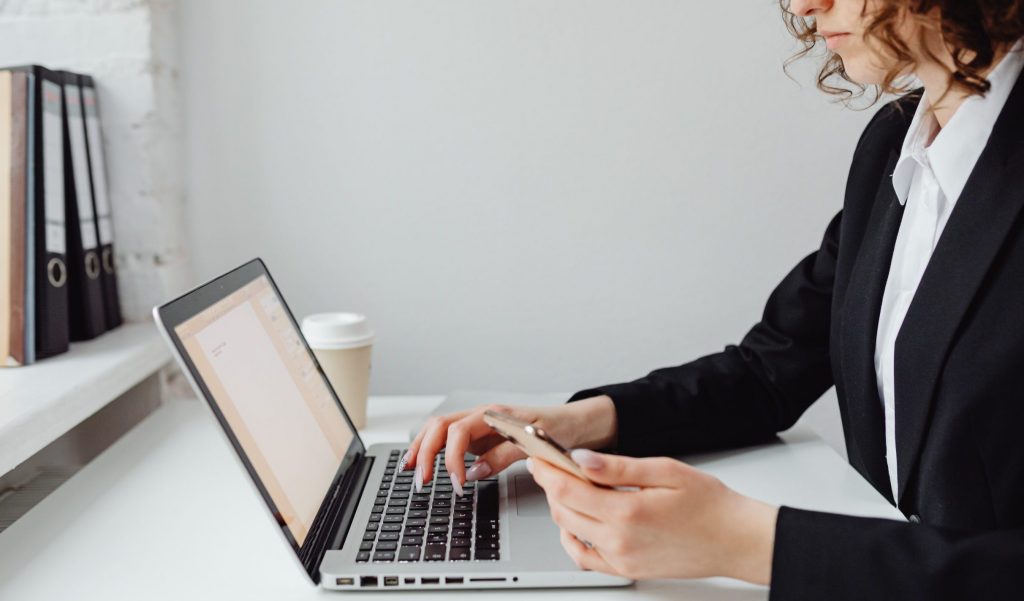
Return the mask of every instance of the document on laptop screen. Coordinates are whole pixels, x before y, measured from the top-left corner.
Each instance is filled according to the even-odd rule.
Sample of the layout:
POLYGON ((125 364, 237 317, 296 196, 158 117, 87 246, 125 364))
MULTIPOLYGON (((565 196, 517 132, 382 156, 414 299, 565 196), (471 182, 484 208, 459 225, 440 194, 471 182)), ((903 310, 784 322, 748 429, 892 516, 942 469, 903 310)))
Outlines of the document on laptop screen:
POLYGON ((287 526, 299 545, 303 544, 321 504, 354 436, 338 405, 314 364, 313 359, 266 276, 260 277, 177 327, 175 331, 225 419, 280 513, 279 519, 287 526))

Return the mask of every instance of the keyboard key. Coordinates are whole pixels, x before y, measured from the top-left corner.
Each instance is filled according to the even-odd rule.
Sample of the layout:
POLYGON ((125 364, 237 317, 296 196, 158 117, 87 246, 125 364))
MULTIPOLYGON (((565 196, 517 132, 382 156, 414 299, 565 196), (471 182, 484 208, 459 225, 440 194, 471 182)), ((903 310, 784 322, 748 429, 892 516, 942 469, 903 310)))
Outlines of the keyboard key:
POLYGON ((436 515, 447 516, 451 514, 451 507, 432 507, 430 511, 431 515, 434 516, 436 515))
POLYGON ((421 527, 426 525, 426 520, 422 519, 407 519, 405 523, 408 526, 417 526, 421 527))
POLYGON ((407 536, 422 536, 424 533, 424 527, 406 527, 403 533, 407 536))
POLYGON ((401 507, 404 509, 407 505, 408 502, 406 498, 394 498, 389 500, 388 505, 390 507, 401 507))
POLYGON ((497 532, 480 532, 478 531, 476 535, 477 541, 494 541, 498 540, 499 537, 497 532))
POLYGON ((402 528, 402 524, 385 523, 380 528, 381 532, 399 532, 402 528))
POLYGON ((405 515, 405 507, 389 507, 386 512, 389 515, 405 515))
POLYGON ((435 500, 444 499, 451 499, 452 497, 452 493, 450 492, 445 493, 443 492, 436 492, 433 497, 435 500))
POLYGON ((360 547, 360 551, 368 551, 372 550, 373 546, 373 542, 371 541, 365 541, 361 543, 360 547))
POLYGON ((376 532, 376 528, 372 531, 366 531, 363 537, 363 541, 374 541, 377 536, 376 532))
POLYGON ((446 516, 431 516, 429 522, 431 525, 438 524, 443 524, 447 525, 449 522, 449 518, 446 516))
POLYGON ((399 533, 395 532, 383 532, 378 536, 378 540, 383 541, 395 541, 399 540, 399 533))
POLYGON ((451 541, 451 546, 454 547, 467 547, 467 548, 471 546, 471 540, 468 538, 453 538, 451 541))
POLYGON ((418 501, 414 500, 409 502, 409 509, 420 510, 426 510, 429 506, 428 501, 418 501))
MULTIPOLYGON (((381 552, 375 552, 373 556, 373 562, 389 562, 394 561, 395 555, 394 551, 383 551, 381 552)), ((478 552, 477 558, 480 558, 478 552)))
POLYGON ((398 561, 403 562, 412 562, 419 561, 420 557, 420 548, 417 546, 403 546, 398 553, 398 561))
POLYGON ((451 537, 465 538, 470 536, 470 529, 453 529, 451 533, 451 537))
POLYGON ((404 498, 409 498, 409 493, 406 491, 396 491, 398 492, 393 492, 390 497, 392 499, 397 499, 401 498, 406 499, 404 498))
POLYGON ((453 528, 465 528, 467 529, 472 527, 472 523, 471 520, 465 519, 455 519, 452 523, 453 528))
POLYGON ((407 514, 409 518, 426 518, 428 514, 426 510, 410 510, 407 514))
POLYGON ((493 550, 481 549, 477 548, 475 552, 475 559, 480 560, 496 560, 500 558, 499 551, 497 550, 493 550))
POLYGON ((453 561, 460 561, 469 560, 470 554, 469 548, 463 547, 458 548, 452 548, 449 553, 449 559, 453 561))
POLYGON ((403 546, 418 546, 422 545, 423 541, 423 536, 407 536, 402 539, 401 544, 403 546))
POLYGON ((403 515, 388 515, 384 517, 383 521, 385 524, 390 523, 401 523, 405 520, 403 515))
POLYGON ((376 546, 376 551, 395 551, 398 547, 398 542, 388 541, 386 542, 378 542, 376 546))
POLYGON ((423 557, 424 561, 444 561, 446 554, 446 549, 444 544, 429 544, 425 546, 423 557))
POLYGON ((492 541, 480 541, 478 540, 475 547, 479 550, 498 550, 500 547, 500 542, 496 540, 492 541))
POLYGON ((370 557, 370 553, 368 552, 359 552, 356 557, 356 561, 359 562, 364 562, 368 561, 370 557))
POLYGON ((428 526, 428 533, 448 533, 448 528, 447 524, 436 524, 428 526))
POLYGON ((433 507, 450 507, 451 505, 450 500, 444 499, 440 499, 438 500, 434 500, 432 504, 433 507))

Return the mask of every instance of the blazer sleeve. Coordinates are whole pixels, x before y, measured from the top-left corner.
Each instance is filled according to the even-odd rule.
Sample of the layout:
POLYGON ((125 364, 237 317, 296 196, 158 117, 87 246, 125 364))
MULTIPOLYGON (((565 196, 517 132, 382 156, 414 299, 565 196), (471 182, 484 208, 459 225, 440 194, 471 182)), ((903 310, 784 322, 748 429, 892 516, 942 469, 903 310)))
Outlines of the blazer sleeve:
POLYGON ((799 262, 770 295, 761 319, 738 344, 683 365, 658 369, 635 381, 596 387, 575 393, 568 402, 601 395, 609 395, 615 406, 618 424, 617 451, 634 456, 667 455, 747 445, 766 441, 794 424, 801 414, 833 384, 829 352, 831 305, 842 212, 830 222, 819 250, 799 262))
POLYGON ((1024 530, 965 532, 906 522, 814 512, 783 507, 778 515, 773 559, 770 601, 827 600, 833 601, 876 600, 926 601, 1021 598, 1020 570, 1024 563, 1024 530))

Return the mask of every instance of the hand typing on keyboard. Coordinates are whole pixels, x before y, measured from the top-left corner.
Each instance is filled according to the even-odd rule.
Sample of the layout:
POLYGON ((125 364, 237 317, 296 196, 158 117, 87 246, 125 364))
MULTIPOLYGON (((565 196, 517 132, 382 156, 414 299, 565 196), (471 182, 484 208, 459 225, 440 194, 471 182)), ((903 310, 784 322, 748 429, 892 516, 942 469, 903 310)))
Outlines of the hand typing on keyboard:
POLYGON ((615 410, 610 397, 600 396, 556 407, 508 407, 491 405, 430 419, 413 441, 399 464, 399 468, 414 468, 413 484, 417 492, 430 483, 435 474, 435 458, 442 449, 448 450, 443 464, 450 477, 450 485, 457 497, 463 496, 467 483, 493 476, 516 461, 525 457, 522 451, 493 431, 483 420, 484 411, 489 409, 510 415, 520 420, 538 425, 563 444, 578 448, 604 448, 614 443, 616 430, 615 410), (475 462, 467 464, 460 460, 467 452, 478 456, 475 462))

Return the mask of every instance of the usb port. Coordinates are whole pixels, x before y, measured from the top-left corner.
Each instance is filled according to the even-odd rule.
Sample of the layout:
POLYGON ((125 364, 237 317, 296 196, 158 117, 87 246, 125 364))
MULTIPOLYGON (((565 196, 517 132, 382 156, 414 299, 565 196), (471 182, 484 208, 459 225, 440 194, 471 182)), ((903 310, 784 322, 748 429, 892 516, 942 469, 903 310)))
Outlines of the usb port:
POLYGON ((461 577, 445 577, 445 584, 463 584, 465 578, 461 577))
POLYGON ((378 580, 376 576, 360 576, 360 587, 376 587, 378 584, 378 580))
POLYGON ((349 577, 336 578, 336 585, 351 586, 355 584, 354 578, 349 577))
POLYGON ((396 576, 384 576, 384 586, 397 586, 399 583, 399 578, 396 576))
POLYGON ((433 577, 435 578, 431 578, 423 577, 425 578, 421 578, 421 584, 427 585, 432 584, 439 584, 439 578, 433 577))

